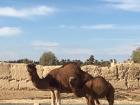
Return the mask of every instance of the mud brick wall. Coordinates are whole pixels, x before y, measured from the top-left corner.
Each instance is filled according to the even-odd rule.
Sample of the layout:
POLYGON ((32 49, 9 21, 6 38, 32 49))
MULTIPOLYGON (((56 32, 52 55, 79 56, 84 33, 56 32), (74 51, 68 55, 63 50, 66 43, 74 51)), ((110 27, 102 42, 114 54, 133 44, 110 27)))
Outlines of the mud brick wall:
POLYGON ((140 64, 134 64, 136 63, 131 64, 127 63, 118 63, 113 65, 112 65, 109 67, 100 67, 91 65, 87 65, 82 67, 83 70, 89 73, 93 76, 103 76, 108 81, 116 88, 120 88, 124 89, 131 88, 140 88, 140 86, 138 86, 140 83, 140 81, 138 81, 138 76, 140 79, 140 64))
MULTIPOLYGON (((30 79, 30 77, 27 71, 26 64, 20 64, 4 63, 0 63, 0 89, 5 89, 20 90, 26 90, 24 89, 31 90, 36 89, 33 85, 30 79)), ((40 78, 44 78, 50 70, 55 69, 53 68, 57 68, 57 66, 53 66, 51 67, 49 66, 45 67, 38 65, 37 68, 37 72, 40 78)))
MULTIPOLYGON (((119 63, 117 64, 112 65, 109 67, 100 67, 92 65, 88 65, 81 67, 82 69, 83 70, 87 72, 93 76, 98 76, 98 75, 102 76, 108 81, 116 88, 120 88, 124 89, 129 88, 138 88, 138 81, 137 77, 140 76, 140 64, 135 64, 119 63)), ((30 79, 29 75, 27 71, 26 64, 20 64, 4 63, 0 62, 0 91, 1 89, 16 90, 34 90, 36 89, 33 85, 30 79)), ((37 65, 37 72, 40 78, 44 78, 47 74, 47 73, 56 68, 61 67, 59 66, 45 66, 37 65)))

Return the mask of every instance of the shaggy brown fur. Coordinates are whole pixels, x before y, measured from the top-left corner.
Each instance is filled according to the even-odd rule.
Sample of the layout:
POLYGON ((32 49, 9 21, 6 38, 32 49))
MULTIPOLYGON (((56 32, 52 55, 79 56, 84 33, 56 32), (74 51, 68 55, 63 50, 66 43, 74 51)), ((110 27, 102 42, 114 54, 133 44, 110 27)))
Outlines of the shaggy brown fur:
POLYGON ((76 94, 76 96, 81 97, 85 97, 85 91, 82 91, 82 88, 85 83, 91 79, 93 79, 93 77, 87 73, 81 70, 80 66, 79 66, 75 63, 68 63, 57 69, 55 69, 49 72, 47 76, 41 80, 37 74, 36 66, 33 64, 29 64, 27 65, 27 69, 31 78, 32 81, 36 88, 44 90, 48 89, 49 90, 53 90, 51 91, 55 90, 59 91, 61 93, 68 93, 72 92, 76 94), (69 83, 70 77, 73 77, 78 79, 78 83, 76 84, 74 89, 72 88, 71 87, 69 83))
MULTIPOLYGON (((94 100, 95 99, 97 104, 99 105, 100 104, 98 100, 98 98, 102 98, 106 97, 109 103, 109 105, 113 105, 114 101, 114 90, 113 86, 102 77, 100 76, 96 77, 93 77, 95 78, 91 79, 88 81, 82 86, 85 86, 81 89, 86 93, 86 97, 88 97, 87 100, 88 105, 95 105, 94 100)), ((77 89, 76 84, 79 82, 77 82, 78 80, 77 79, 73 77, 74 78, 70 77, 73 79, 70 79, 70 82, 71 88, 75 89, 76 87, 77 89)))
POLYGON ((75 63, 71 63, 67 64, 57 69, 55 69, 49 72, 45 78, 41 79, 39 77, 36 70, 36 66, 32 64, 27 65, 28 71, 31 77, 31 79, 35 86, 36 87, 39 89, 56 89, 60 91, 62 93, 67 93, 72 92, 71 87, 69 85, 69 79, 70 77, 74 77, 79 79, 79 82, 78 87, 80 87, 87 81, 93 78, 92 76, 81 70, 81 68, 75 63))

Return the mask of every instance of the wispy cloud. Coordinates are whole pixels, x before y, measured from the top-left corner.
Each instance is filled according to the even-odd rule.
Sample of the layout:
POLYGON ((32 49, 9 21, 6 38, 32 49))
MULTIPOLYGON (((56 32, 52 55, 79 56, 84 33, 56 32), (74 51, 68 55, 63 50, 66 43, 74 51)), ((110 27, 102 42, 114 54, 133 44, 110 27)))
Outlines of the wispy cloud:
POLYGON ((130 55, 133 50, 131 49, 134 49, 130 46, 118 46, 115 48, 108 48, 103 51, 105 53, 103 54, 110 55, 130 55))
POLYGON ((59 25, 58 28, 63 29, 79 29, 92 30, 107 30, 115 28, 114 27, 114 25, 112 24, 102 24, 88 25, 83 25, 79 26, 73 25, 66 25, 62 24, 64 25, 59 25))
MULTIPOLYGON (((97 3, 97 5, 92 4, 87 6, 86 4, 85 6, 81 5, 73 5, 72 7, 72 5, 69 7, 70 6, 66 7, 64 8, 66 9, 62 8, 58 9, 63 12, 78 12, 76 13, 80 12, 85 13, 83 12, 90 13, 97 12, 98 9, 98 13, 101 8, 101 5, 100 7, 97 3)), ((102 6, 102 8, 103 8, 103 7, 102 6)))
POLYGON ((55 42, 45 41, 33 41, 32 44, 32 46, 37 47, 55 47, 59 46, 59 43, 55 42))
POLYGON ((100 53, 107 55, 112 55, 110 56, 114 55, 118 55, 116 56, 121 55, 127 55, 131 56, 132 52, 137 48, 140 46, 140 43, 131 43, 133 44, 129 44, 125 45, 127 44, 119 45, 118 45, 114 47, 103 49, 98 50, 100 51, 95 50, 96 54, 98 51, 98 55, 100 53))
POLYGON ((19 55, 17 52, 6 50, 8 51, 0 51, 0 57, 1 61, 12 60, 18 59, 19 55))
POLYGON ((0 37, 4 37, 15 36, 21 34, 23 32, 17 27, 1 27, 0 30, 0 37))
POLYGON ((14 17, 21 18, 26 18, 34 16, 45 15, 49 15, 55 12, 55 9, 47 6, 38 6, 36 7, 28 8, 18 9, 11 7, 0 7, 0 16, 14 17))
POLYGON ((100 30, 104 30, 113 29, 114 28, 113 24, 98 24, 96 25, 87 25, 81 26, 79 27, 83 29, 87 29, 100 30))
POLYGON ((59 25, 58 28, 63 29, 63 28, 68 29, 74 29, 79 28, 77 26, 73 25, 67 25, 61 24, 63 25, 59 25))
POLYGON ((64 25, 60 25, 56 27, 52 27, 52 28, 67 29, 75 29, 90 30, 140 30, 140 25, 129 25, 115 24, 101 24, 87 25, 75 26, 77 25, 66 25, 62 24, 64 25))
POLYGON ((119 9, 127 11, 138 12, 140 12, 140 0, 106 0, 104 1, 108 2, 109 6, 119 9))

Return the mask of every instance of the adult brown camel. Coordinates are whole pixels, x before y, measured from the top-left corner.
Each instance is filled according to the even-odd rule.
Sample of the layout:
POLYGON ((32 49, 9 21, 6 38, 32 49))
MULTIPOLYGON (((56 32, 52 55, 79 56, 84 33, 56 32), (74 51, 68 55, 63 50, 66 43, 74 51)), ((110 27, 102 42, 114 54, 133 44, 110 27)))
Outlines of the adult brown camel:
MULTIPOLYGON (((37 73, 36 65, 32 64, 28 64, 27 67, 27 69, 31 78, 32 81, 35 87, 42 90, 51 90, 52 92, 52 104, 55 105, 55 98, 56 100, 57 105, 58 105, 62 104, 60 102, 60 93, 71 93, 71 92, 75 93, 76 96, 81 97, 85 97, 85 92, 83 91, 82 90, 83 85, 89 80, 93 78, 92 76, 85 72, 81 70, 80 66, 75 63, 71 62, 71 63, 66 64, 61 67, 57 69, 55 69, 49 72, 45 78, 40 79, 37 73), (78 82, 76 86, 73 90, 71 87, 69 83, 70 77, 72 77, 77 78, 77 79, 79 83, 78 82)), ((89 98, 87 97, 86 97, 87 99, 89 98)))
MULTIPOLYGON (((109 105, 113 105, 114 103, 114 91, 115 93, 113 86, 102 77, 100 76, 96 76, 98 77, 95 77, 86 82, 83 86, 82 90, 85 91, 86 95, 87 98, 88 96, 87 101, 88 105, 95 105, 94 100, 96 100, 96 103, 99 105, 100 105, 100 102, 98 100, 99 98, 103 98, 106 97, 108 101, 109 105)), ((77 83, 81 83, 79 81, 79 79, 72 77, 70 77, 69 81, 70 85, 73 90, 77 88, 77 83)))

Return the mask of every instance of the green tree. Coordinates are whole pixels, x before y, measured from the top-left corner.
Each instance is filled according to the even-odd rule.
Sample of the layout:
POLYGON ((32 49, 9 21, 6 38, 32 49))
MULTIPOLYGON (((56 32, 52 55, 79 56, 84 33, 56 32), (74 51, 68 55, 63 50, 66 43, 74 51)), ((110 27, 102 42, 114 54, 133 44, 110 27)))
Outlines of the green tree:
POLYGON ((67 63, 72 61, 69 59, 61 59, 59 63, 61 65, 65 65, 63 64, 67 63))
POLYGON ((106 66, 110 66, 110 61, 106 61, 102 60, 100 62, 100 66, 105 67, 106 66))
POLYGON ((20 59, 15 62, 20 63, 24 63, 28 64, 29 63, 33 63, 33 61, 26 58, 24 59, 20 59))
POLYGON ((89 57, 90 58, 86 60, 85 64, 94 64, 95 59, 93 55, 92 55, 89 57))
POLYGON ((140 48, 135 49, 132 53, 132 60, 136 63, 140 63, 140 48))
POLYGON ((55 54, 50 51, 48 52, 44 52, 40 58, 39 64, 44 66, 47 65, 57 65, 59 62, 56 57, 55 54))

